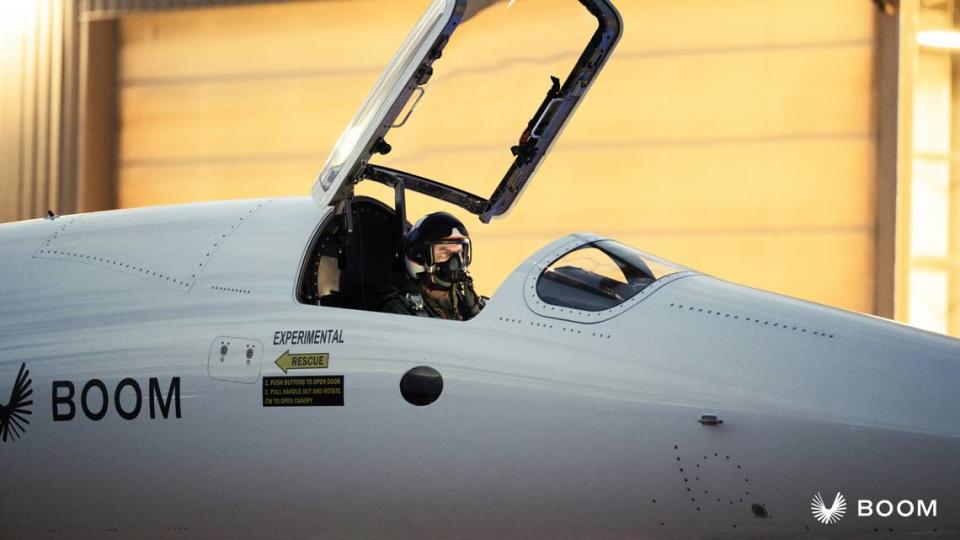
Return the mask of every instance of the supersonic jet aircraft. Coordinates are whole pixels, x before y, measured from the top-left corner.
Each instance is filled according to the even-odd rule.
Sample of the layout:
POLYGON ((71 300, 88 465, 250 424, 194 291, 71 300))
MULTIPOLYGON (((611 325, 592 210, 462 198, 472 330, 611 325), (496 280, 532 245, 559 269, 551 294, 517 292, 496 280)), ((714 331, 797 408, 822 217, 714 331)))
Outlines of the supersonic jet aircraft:
POLYGON ((387 151, 386 132, 430 77, 433 63, 464 18, 467 0, 435 0, 413 30, 332 152, 309 198, 226 202, 108 212, 29 221, 0 226, 0 537, 216 537, 827 538, 960 537, 960 341, 882 320, 739 286, 665 262, 609 239, 581 233, 562 238, 534 253, 505 280, 480 315, 465 323, 367 311, 370 290, 397 277, 395 254, 404 224, 404 192, 411 189, 460 206, 488 221, 509 211, 608 57, 621 34, 621 18, 609 0, 579 0, 599 25, 568 78, 555 82, 513 149, 516 159, 489 200, 414 174, 370 164, 371 155, 387 151), (352 194, 361 179, 394 187, 396 208, 352 194), (861 517, 864 500, 876 511, 861 517))

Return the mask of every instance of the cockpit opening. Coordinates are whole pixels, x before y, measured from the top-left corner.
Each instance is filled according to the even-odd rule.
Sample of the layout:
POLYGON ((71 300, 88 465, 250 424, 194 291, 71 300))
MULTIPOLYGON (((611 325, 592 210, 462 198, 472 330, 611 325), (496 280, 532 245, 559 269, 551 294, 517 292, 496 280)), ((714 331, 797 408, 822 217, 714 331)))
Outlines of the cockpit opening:
POLYGON ((321 225, 309 252, 306 268, 300 280, 298 299, 301 303, 364 310, 377 310, 380 299, 403 282, 405 275, 396 255, 402 240, 402 230, 397 213, 384 203, 370 197, 355 197, 349 206, 350 220, 345 211, 333 212, 321 225))
POLYGON ((412 227, 405 221, 400 213, 374 198, 358 196, 342 203, 320 226, 310 249, 298 289, 298 299, 301 303, 361 310, 458 320, 468 320, 479 313, 487 299, 476 292, 469 272, 471 245, 466 226, 452 215, 444 212, 435 212, 423 217, 412 227))

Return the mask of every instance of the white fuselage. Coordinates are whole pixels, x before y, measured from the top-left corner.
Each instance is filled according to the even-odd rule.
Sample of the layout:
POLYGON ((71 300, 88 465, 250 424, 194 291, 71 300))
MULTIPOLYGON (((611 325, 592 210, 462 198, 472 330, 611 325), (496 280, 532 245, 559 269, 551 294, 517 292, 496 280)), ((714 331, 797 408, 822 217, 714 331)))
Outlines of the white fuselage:
POLYGON ((328 537, 359 536, 672 537, 871 536, 874 530, 952 536, 960 534, 960 346, 957 341, 878 319, 774 295, 688 271, 654 283, 631 306, 595 323, 537 309, 530 283, 555 254, 586 237, 576 235, 559 240, 535 254, 504 281, 481 314, 467 323, 300 304, 295 293, 312 237, 328 213, 304 198, 178 206, 72 216, 0 226, 0 404, 5 404, 21 364, 28 369, 33 391, 28 426, 0 445, 3 466, 1 537, 29 537, 62 535, 328 537), (284 354, 329 354, 329 367, 291 371, 286 376, 342 376, 342 406, 264 406, 265 378, 285 375, 274 361, 284 354), (937 517, 856 517, 858 499, 937 499, 937 517), (419 407, 405 402, 398 389, 402 375, 415 366, 431 366, 443 376, 443 391, 437 402, 419 407), (847 518, 823 526, 811 517, 810 500, 819 491, 827 500, 840 491, 848 498, 847 518), (715 415, 723 424, 700 424, 702 415, 715 415))

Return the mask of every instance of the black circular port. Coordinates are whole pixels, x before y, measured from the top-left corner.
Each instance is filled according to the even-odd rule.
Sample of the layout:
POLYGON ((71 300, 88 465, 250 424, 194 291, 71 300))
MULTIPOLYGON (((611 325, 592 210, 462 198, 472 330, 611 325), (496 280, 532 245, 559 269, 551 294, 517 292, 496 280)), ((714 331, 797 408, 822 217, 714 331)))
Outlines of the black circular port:
POLYGON ((407 371, 403 376, 400 382, 400 390, 404 399, 413 405, 422 406, 430 404, 438 399, 443 389, 443 381, 439 372, 431 367, 423 366, 418 366, 407 371))

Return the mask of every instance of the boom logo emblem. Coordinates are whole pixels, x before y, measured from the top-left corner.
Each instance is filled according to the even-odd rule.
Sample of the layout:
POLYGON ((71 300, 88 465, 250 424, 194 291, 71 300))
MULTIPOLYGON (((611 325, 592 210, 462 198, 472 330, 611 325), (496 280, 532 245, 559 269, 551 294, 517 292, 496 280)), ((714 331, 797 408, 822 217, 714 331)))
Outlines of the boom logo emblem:
POLYGON ((32 414, 30 407, 33 403, 30 397, 34 391, 30 388, 32 382, 29 377, 29 370, 25 369, 25 364, 21 364, 8 403, 4 405, 0 404, 0 436, 3 442, 16 440, 21 436, 29 422, 27 416, 32 414))
POLYGON ((811 504, 811 510, 815 518, 822 524, 832 524, 837 522, 844 517, 846 507, 846 502, 844 497, 841 493, 837 492, 832 505, 828 508, 824 502, 819 491, 813 498, 811 504))

